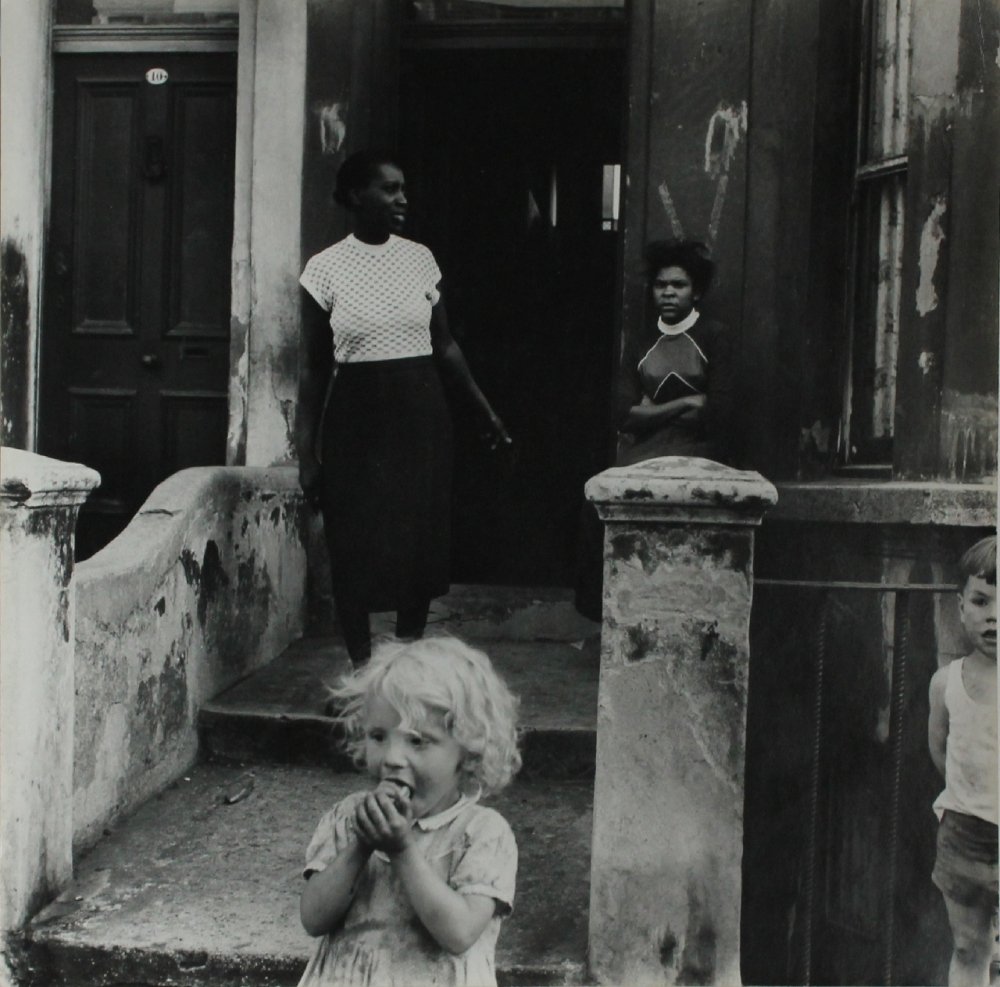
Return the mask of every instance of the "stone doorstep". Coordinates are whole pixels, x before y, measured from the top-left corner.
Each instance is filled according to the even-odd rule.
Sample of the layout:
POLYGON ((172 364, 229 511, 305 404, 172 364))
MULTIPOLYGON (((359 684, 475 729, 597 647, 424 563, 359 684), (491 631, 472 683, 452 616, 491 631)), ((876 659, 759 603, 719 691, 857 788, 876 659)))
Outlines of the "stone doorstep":
MULTIPOLYGON (((251 767, 203 764, 146 804, 77 862, 75 882, 29 926, 21 960, 25 987, 202 987, 294 987, 311 947, 297 919, 304 850, 321 813, 364 781, 356 775, 337 775, 319 768, 258 765, 251 767)), ((585 984, 592 788, 584 783, 519 781, 489 802, 509 820, 519 841, 520 862, 515 910, 502 931, 496 960, 501 985, 585 984)))
MULTIPOLYGON (((290 646, 282 655, 203 706, 199 714, 199 734, 203 758, 219 761, 265 761, 330 766, 347 772, 352 767, 341 750, 332 719, 322 714, 327 697, 325 684, 349 668, 345 649, 333 638, 304 638, 290 646)), ((572 642, 469 639, 485 649, 513 691, 521 697, 521 740, 525 777, 576 778, 591 780, 594 768, 599 657, 599 637, 572 642)))

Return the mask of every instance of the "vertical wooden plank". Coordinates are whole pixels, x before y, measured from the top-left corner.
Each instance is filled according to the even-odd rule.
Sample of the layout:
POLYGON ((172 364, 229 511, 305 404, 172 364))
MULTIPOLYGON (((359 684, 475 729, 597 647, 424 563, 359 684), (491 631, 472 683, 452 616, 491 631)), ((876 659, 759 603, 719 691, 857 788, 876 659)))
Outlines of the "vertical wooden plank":
POLYGON ((655 0, 632 0, 629 11, 627 50, 627 125, 625 139, 625 164, 622 185, 622 318, 616 350, 616 372, 629 334, 638 331, 646 310, 645 280, 642 271, 643 246, 646 240, 649 197, 649 128, 651 93, 650 84, 653 57, 652 34, 655 0))
POLYGON ((630 121, 625 212, 623 343, 650 315, 641 261, 644 242, 677 235, 702 240, 711 245, 718 263, 718 279, 705 304, 706 313, 727 323, 737 340, 740 332, 746 197, 746 140, 749 91, 750 5, 732 0, 656 0, 631 6, 629 102, 630 121))
POLYGON ((914 11, 912 23, 911 91, 904 247, 893 462, 895 475, 905 478, 931 477, 937 473, 946 322, 951 295, 948 282, 948 258, 952 240, 952 135, 956 106, 958 35, 958 10, 956 5, 920 3, 914 11))
POLYGON ((753 24, 746 230, 747 251, 743 290, 742 339, 739 361, 743 405, 755 409, 744 430, 743 445, 746 461, 770 476, 794 476, 798 435, 802 349, 812 321, 806 307, 812 230, 810 221, 812 178, 813 131, 816 95, 816 53, 819 3, 764 0, 753 5, 753 24))
POLYGON ((308 9, 307 36, 305 142, 303 160, 302 231, 302 254, 303 260, 342 236, 347 232, 346 219, 332 201, 332 192, 336 171, 346 155, 348 146, 355 150, 359 145, 355 129, 367 111, 351 87, 352 66, 354 3, 309 0, 308 9))
POLYGON ((959 31, 958 70, 958 98, 951 132, 952 148, 950 248, 948 254, 948 300, 942 374, 942 396, 938 475, 967 481, 997 473, 998 311, 1000 307, 1000 283, 997 276, 997 218, 1000 213, 1000 71, 997 40, 1000 30, 1000 4, 994 2, 962 3, 959 31))

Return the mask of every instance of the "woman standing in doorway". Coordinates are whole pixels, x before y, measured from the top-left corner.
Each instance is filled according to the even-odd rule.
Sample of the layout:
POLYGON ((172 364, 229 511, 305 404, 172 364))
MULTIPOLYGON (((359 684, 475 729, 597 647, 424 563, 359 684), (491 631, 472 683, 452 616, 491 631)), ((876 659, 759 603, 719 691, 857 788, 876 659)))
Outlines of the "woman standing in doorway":
MULTIPOLYGON (((616 397, 620 439, 617 465, 624 466, 663 456, 701 457, 724 463, 730 462, 732 442, 733 373, 729 332, 721 323, 702 317, 697 307, 711 286, 715 268, 705 245, 688 239, 650 242, 645 254, 648 283, 657 319, 628 342, 621 366, 616 397)), ((581 532, 576 598, 577 610, 592 619, 601 620, 603 528, 592 505, 585 504, 581 532)))
POLYGON ((429 249, 400 235, 408 212, 403 172, 392 154, 366 151, 348 156, 338 171, 333 199, 350 212, 353 233, 310 258, 299 281, 305 290, 303 321, 304 341, 296 440, 302 489, 322 510, 331 564, 334 602, 347 649, 355 666, 368 660, 371 649, 369 613, 394 609, 398 638, 419 638, 424 631, 431 599, 447 591, 449 582, 451 461, 451 422, 439 375, 440 369, 466 392, 488 422, 494 446, 511 442, 502 423, 473 379, 463 355, 449 331, 440 287, 441 273, 429 249))

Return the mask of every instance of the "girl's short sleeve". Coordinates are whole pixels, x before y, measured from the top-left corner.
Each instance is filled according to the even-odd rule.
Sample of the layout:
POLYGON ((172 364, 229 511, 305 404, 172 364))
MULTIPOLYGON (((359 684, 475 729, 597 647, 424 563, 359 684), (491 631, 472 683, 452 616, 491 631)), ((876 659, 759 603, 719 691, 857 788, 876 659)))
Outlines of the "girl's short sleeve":
POLYGON ((322 253, 312 256, 307 263, 299 280, 300 285, 307 291, 324 310, 328 312, 332 311, 336 298, 331 270, 322 253))
POLYGON ((461 851, 453 866, 448 882, 453 889, 462 894, 479 895, 493 898, 501 904, 500 914, 509 915, 513 908, 518 856, 516 841, 511 828, 499 813, 492 810, 484 810, 476 816, 465 832, 461 851))
POLYGON ((310 877, 312 873, 323 870, 342 852, 344 848, 357 839, 354 820, 356 806, 359 800, 364 797, 363 791, 347 797, 322 816, 306 851, 306 863, 302 873, 305 878, 310 877))

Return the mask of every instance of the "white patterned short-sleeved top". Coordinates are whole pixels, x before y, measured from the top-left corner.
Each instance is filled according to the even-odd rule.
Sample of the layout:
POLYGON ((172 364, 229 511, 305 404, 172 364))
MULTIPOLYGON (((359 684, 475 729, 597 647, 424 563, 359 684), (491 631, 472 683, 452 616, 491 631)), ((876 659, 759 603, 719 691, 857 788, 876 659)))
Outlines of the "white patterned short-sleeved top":
POLYGON ((432 351, 430 328, 431 308, 438 301, 441 272, 430 250, 418 243, 392 235, 382 244, 370 245, 350 235, 310 258, 300 278, 300 283, 329 315, 337 363, 372 361, 431 355, 432 351))
MULTIPOLYGON (((496 911, 477 941, 461 954, 453 955, 438 944, 422 926, 388 857, 378 851, 372 854, 358 877, 352 901, 339 927, 319 940, 298 987, 489 987, 496 984, 495 949, 503 917, 512 911, 517 867, 517 845, 509 824, 494 810, 478 805, 475 798, 464 797, 451 808, 416 821, 413 832, 416 847, 437 875, 457 893, 494 898, 496 911)), ((322 817, 307 850, 305 875, 323 870, 358 837, 353 822, 357 805, 367 794, 362 791, 350 795, 322 817)))

